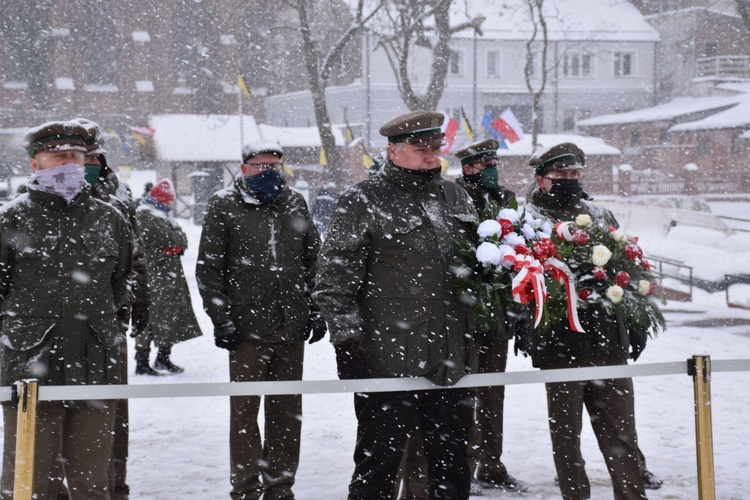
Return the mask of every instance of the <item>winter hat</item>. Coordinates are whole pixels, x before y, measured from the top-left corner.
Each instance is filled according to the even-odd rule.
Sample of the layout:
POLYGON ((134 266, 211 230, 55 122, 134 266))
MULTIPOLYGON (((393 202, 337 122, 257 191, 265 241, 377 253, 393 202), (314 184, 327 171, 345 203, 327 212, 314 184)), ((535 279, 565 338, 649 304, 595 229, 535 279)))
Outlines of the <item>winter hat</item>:
POLYGON ((529 161, 529 165, 533 167, 537 176, 543 175, 550 170, 565 170, 582 169, 585 165, 585 154, 577 145, 568 142, 555 145, 547 149, 541 149, 532 156, 529 161))
POLYGON ((283 156, 283 150, 278 143, 267 141, 253 141, 245 144, 242 148, 242 160, 244 164, 247 160, 255 156, 266 153, 270 153, 276 155, 280 160, 283 156))
POLYGON ((167 205, 175 201, 176 197, 174 187, 169 179, 162 179, 161 181, 157 182, 151 190, 149 196, 157 202, 161 204, 167 205))
POLYGON ((52 121, 43 124, 29 130, 23 138, 23 145, 30 157, 34 157, 35 154, 42 151, 71 150, 87 152, 86 141, 89 136, 87 129, 80 124, 70 121, 52 121))

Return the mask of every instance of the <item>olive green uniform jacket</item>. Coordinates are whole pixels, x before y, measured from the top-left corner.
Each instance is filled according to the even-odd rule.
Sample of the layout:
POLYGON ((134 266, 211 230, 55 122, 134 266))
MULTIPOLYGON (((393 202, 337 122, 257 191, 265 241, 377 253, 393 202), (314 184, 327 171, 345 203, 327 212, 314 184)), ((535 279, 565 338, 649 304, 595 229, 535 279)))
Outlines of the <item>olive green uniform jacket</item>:
MULTIPOLYGON (((578 308, 578 316, 585 333, 574 332, 570 329, 567 317, 562 321, 546 329, 532 330, 530 338, 530 354, 534 366, 542 369, 626 364, 628 359, 629 339, 627 330, 622 322, 618 321, 615 315, 610 315, 601 307, 590 305, 588 308, 578 308)), ((619 226, 613 214, 608 210, 587 200, 585 193, 580 197, 575 197, 567 203, 560 204, 551 196, 536 188, 532 191, 528 211, 536 217, 545 217, 552 223, 559 221, 573 220, 580 214, 589 214, 595 223, 615 227, 619 226)))
POLYGON ((113 384, 121 382, 118 361, 119 344, 125 341, 116 312, 131 302, 130 281, 132 270, 133 240, 125 220, 112 206, 92 198, 88 187, 69 205, 59 196, 34 189, 30 184, 28 191, 7 203, 0 211, 0 350, 0 385, 9 385, 23 378, 35 378, 45 385, 113 384))
POLYGON ((332 344, 337 344, 352 339, 358 339, 367 359, 367 367, 372 377, 424 376, 441 385, 452 385, 475 366, 475 348, 469 308, 460 300, 452 272, 456 241, 466 236, 478 216, 466 192, 455 184, 436 177, 429 178, 400 169, 387 162, 379 173, 352 187, 339 200, 321 251, 320 267, 314 296, 328 324, 332 344))
POLYGON ((175 220, 167 214, 142 201, 136 212, 146 256, 150 281, 150 333, 155 345, 159 347, 170 347, 177 343, 201 336, 202 334, 193 310, 191 299, 181 260, 182 253, 187 249, 188 243, 186 235, 175 220))
POLYGON ((310 309, 310 293, 313 287, 320 241, 318 234, 303 197, 283 183, 277 197, 270 204, 262 204, 247 190, 243 176, 238 176, 232 186, 218 192, 209 200, 200 243, 196 275, 205 310, 215 326, 231 319, 243 340, 265 338, 282 328, 287 341, 302 341, 306 335, 310 309))

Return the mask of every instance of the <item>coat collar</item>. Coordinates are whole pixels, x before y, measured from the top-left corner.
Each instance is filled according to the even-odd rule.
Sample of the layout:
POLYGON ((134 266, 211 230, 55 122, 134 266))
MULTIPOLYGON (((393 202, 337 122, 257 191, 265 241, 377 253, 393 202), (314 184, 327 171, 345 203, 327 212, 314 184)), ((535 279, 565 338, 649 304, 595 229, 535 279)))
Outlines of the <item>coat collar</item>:
POLYGON ((383 174, 386 179, 403 190, 414 194, 425 193, 436 193, 440 190, 442 181, 441 175, 436 175, 432 177, 426 177, 395 166, 388 157, 383 168, 383 174))

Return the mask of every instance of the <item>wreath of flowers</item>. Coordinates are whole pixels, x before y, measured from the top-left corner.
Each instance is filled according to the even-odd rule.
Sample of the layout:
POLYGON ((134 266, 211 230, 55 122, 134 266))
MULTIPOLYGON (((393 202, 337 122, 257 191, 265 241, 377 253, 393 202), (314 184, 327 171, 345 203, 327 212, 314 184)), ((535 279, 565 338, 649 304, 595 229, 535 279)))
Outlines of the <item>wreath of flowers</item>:
POLYGON ((535 304, 535 326, 542 320, 544 306, 547 296, 544 272, 546 260, 557 253, 551 237, 552 225, 545 220, 535 218, 524 210, 519 210, 516 204, 508 208, 500 208, 496 202, 490 202, 483 215, 485 219, 477 225, 471 239, 459 245, 458 251, 460 287, 473 298, 477 323, 480 328, 489 331, 505 318, 501 316, 510 303, 535 304))
POLYGON ((573 322, 569 312, 572 302, 575 308, 584 309, 594 306, 601 306, 607 314, 615 314, 623 321, 628 329, 657 333, 665 328, 665 318, 651 297, 654 290, 654 278, 650 271, 650 265, 638 243, 638 239, 627 235, 620 229, 594 223, 588 214, 580 214, 572 221, 559 222, 555 224, 552 239, 557 248, 558 258, 566 263, 574 278, 576 293, 574 297, 570 297, 570 291, 564 288, 559 271, 554 268, 550 269, 546 324, 562 321, 567 313, 573 330, 582 331, 573 322))

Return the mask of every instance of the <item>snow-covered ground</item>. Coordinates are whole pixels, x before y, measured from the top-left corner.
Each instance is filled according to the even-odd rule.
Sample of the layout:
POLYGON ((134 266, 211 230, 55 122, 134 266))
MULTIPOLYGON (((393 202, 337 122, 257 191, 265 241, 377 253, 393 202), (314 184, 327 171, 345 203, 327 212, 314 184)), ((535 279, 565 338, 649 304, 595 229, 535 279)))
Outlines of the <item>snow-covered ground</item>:
MULTIPOLYGON (((200 398, 136 399, 130 401, 131 436, 128 478, 133 500, 186 499, 209 500, 228 497, 229 451, 228 447, 229 403, 226 398, 204 397, 200 398)), ((696 465, 692 379, 686 374, 635 378, 638 434, 650 470, 664 479, 665 485, 660 490, 647 492, 651 499, 692 499, 698 497, 696 465)), ((353 465, 352 458, 356 426, 351 394, 317 394, 304 396, 301 462, 294 491, 298 499, 344 500, 353 465)), ((669 328, 650 343, 638 364, 685 360, 696 354, 709 354, 713 360, 750 358, 750 311, 726 307, 724 292, 710 294, 696 289, 691 303, 668 302, 664 308, 669 328), (735 326, 718 326, 723 322, 735 326)), ((544 388, 540 385, 513 385, 506 390, 504 462, 511 473, 531 486, 524 495, 493 493, 484 496, 544 499, 560 498, 553 480, 555 475, 548 432, 544 388)), ((745 474, 750 462, 750 427, 746 425, 750 412, 750 399, 745 391, 750 381, 750 373, 716 373, 712 376, 712 401, 716 488, 716 498, 731 499, 749 498, 750 480, 745 474)), ((188 220, 180 220, 191 241, 183 260, 194 307, 205 336, 174 346, 172 359, 187 369, 183 374, 156 378, 131 375, 130 384, 223 382, 228 380, 227 354, 213 345, 211 322, 204 313, 193 275, 201 229, 188 220)), ((584 425, 583 446, 594 499, 612 497, 610 480, 589 425, 584 425)), ((335 379, 334 351, 327 341, 307 346, 304 379, 335 379)), ((692 239, 701 244, 689 247, 695 265, 716 266, 716 247, 725 243, 696 229, 692 239)), ((672 253, 664 256, 682 260, 687 247, 681 239, 656 233, 640 236, 647 253, 651 245, 672 253)), ((532 371, 529 359, 510 355, 508 371, 532 371)), ((743 217, 750 203, 734 203, 720 207, 725 213, 743 217)), ((749 245, 722 249, 729 252, 750 251, 749 245)), ((141 193, 141 186, 133 185, 133 193, 141 193)))

